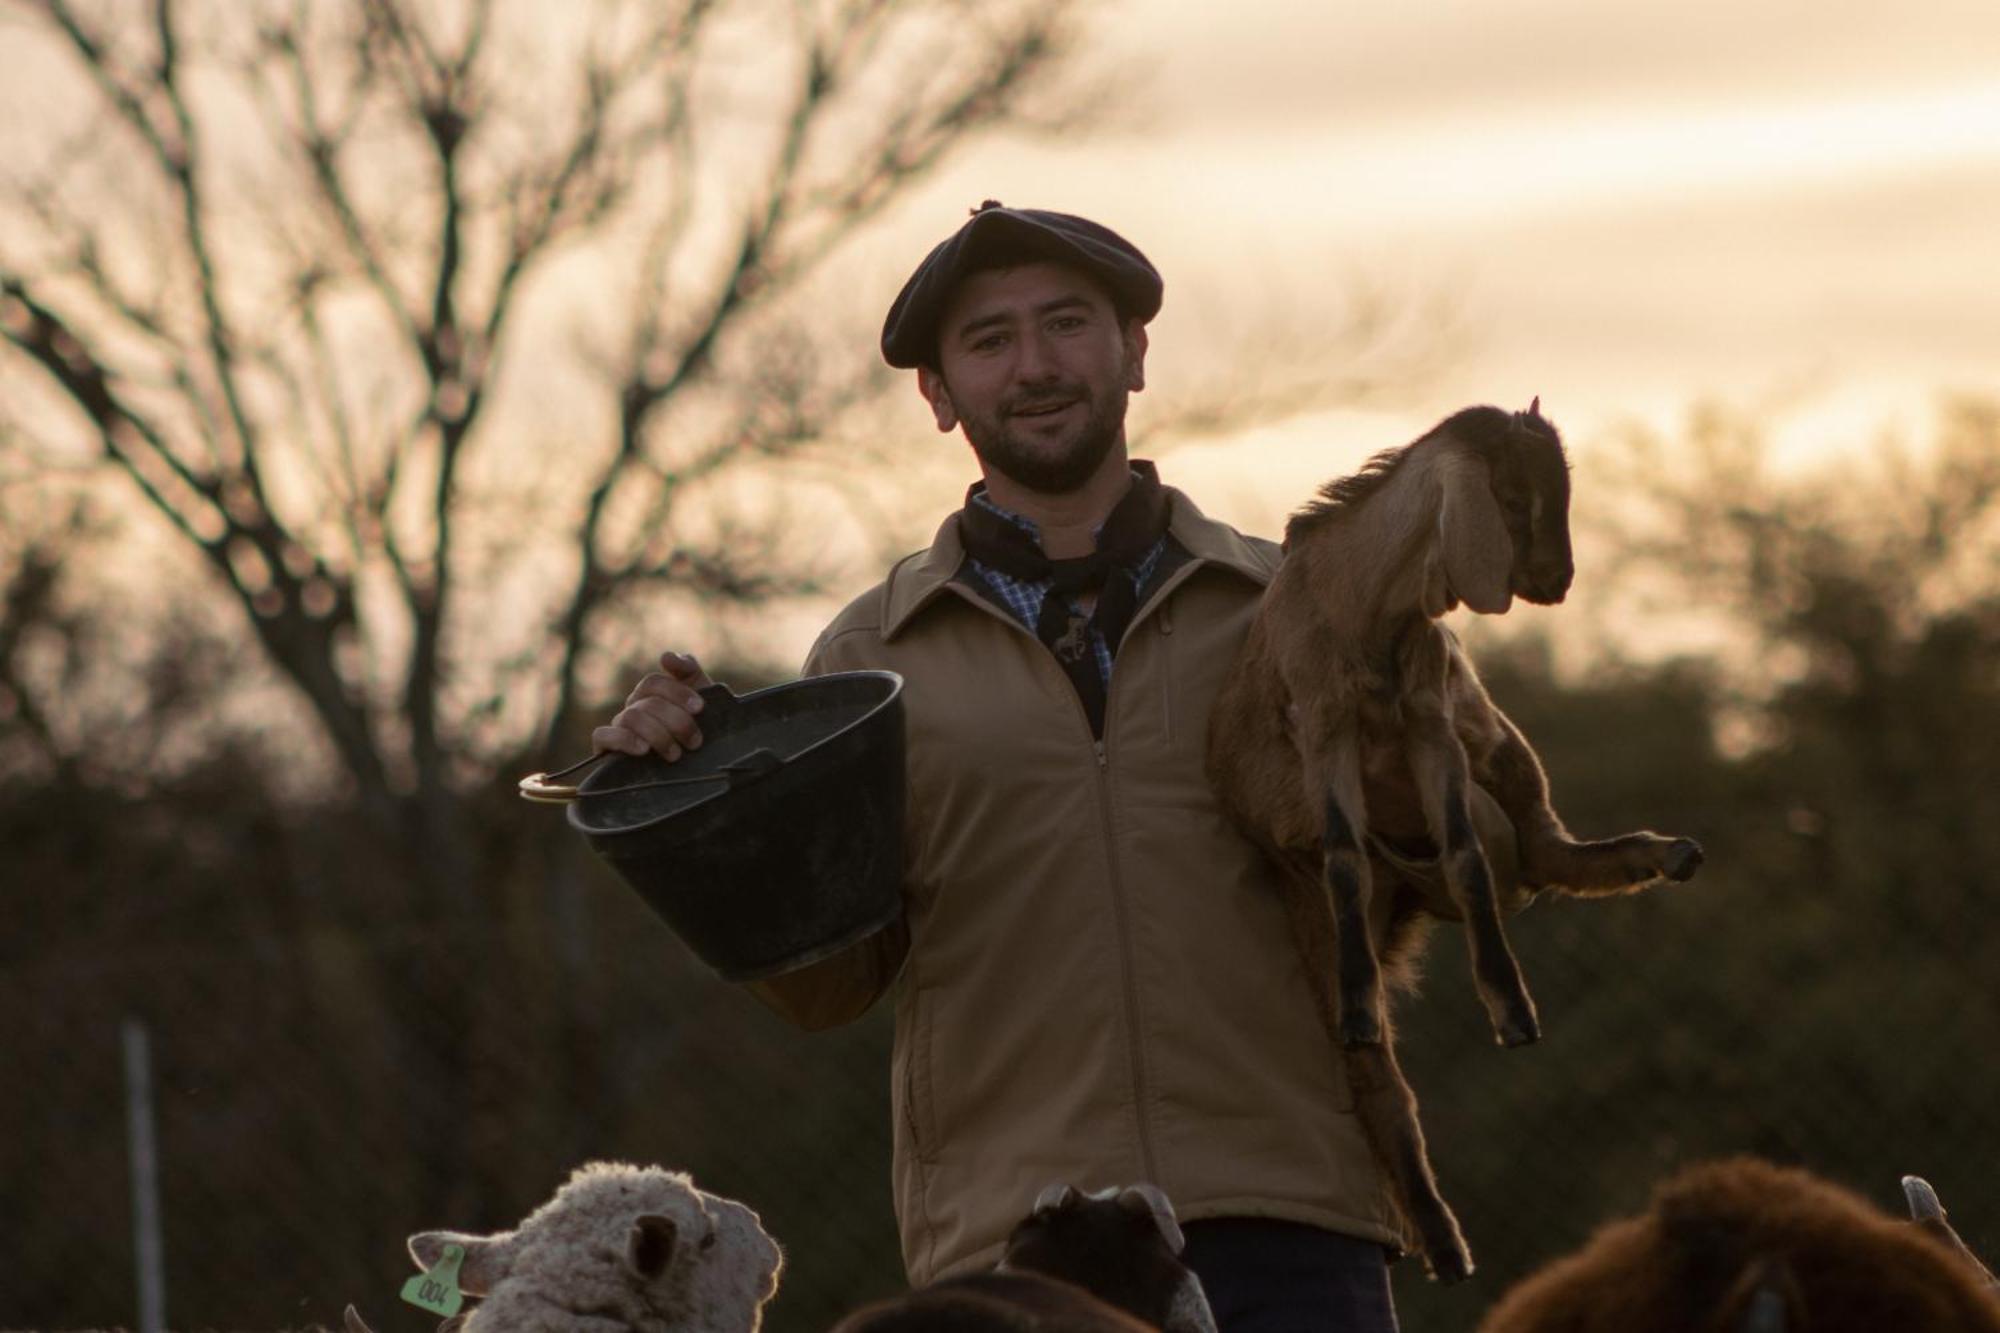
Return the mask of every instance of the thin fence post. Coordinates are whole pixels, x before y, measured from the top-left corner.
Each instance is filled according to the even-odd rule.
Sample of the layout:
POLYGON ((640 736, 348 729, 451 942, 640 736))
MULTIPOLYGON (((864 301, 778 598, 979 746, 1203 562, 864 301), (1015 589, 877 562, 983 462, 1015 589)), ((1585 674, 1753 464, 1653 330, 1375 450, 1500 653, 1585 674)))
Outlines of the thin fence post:
POLYGON ((149 1035, 144 1023, 129 1017, 122 1022, 123 1059, 126 1089, 128 1148, 131 1166, 132 1206, 136 1279, 139 1301, 138 1333, 163 1333, 165 1296, 157 1156, 152 1103, 149 1035))

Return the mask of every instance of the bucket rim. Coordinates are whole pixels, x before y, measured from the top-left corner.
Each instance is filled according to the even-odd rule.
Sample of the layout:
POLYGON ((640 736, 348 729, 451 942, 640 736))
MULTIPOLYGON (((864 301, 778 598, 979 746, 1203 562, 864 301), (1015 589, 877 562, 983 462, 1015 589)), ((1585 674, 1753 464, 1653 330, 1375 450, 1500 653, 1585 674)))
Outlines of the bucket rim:
MULTIPOLYGON (((904 676, 892 670, 874 668, 829 672, 778 682, 740 695, 730 694, 732 708, 745 706, 763 697, 831 680, 881 680, 889 688, 859 716, 787 757, 782 763, 786 768, 850 733, 898 702, 904 686, 904 676)), ((703 809, 731 790, 730 785, 718 777, 716 790, 696 800, 638 822, 612 829, 590 825, 583 816, 586 801, 595 794, 589 787, 606 769, 598 768, 577 784, 576 796, 566 810, 566 820, 574 830, 590 838, 615 838, 649 830, 667 821, 703 809)))

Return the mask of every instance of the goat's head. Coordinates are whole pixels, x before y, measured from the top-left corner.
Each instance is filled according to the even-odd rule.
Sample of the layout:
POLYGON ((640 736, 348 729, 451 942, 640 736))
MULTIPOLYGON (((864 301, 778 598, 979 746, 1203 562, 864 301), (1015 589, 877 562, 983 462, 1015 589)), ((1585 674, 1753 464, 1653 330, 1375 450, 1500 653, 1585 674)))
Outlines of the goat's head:
POLYGON ((1525 412, 1512 413, 1503 429, 1464 440, 1468 448, 1446 485, 1440 517, 1440 552, 1451 595, 1475 611, 1492 614, 1505 612, 1514 596, 1544 606, 1559 603, 1566 595, 1574 574, 1568 523, 1569 467, 1557 429, 1540 414, 1538 397, 1525 412))
POLYGON ((1003 1271, 1031 1271, 1068 1281, 1170 1333, 1214 1333, 1214 1318, 1198 1279, 1181 1259, 1186 1243, 1172 1207, 1164 1193, 1148 1183, 1085 1193, 1069 1185, 1053 1185, 1042 1191, 1031 1212, 1011 1233, 1000 1267, 1003 1271))

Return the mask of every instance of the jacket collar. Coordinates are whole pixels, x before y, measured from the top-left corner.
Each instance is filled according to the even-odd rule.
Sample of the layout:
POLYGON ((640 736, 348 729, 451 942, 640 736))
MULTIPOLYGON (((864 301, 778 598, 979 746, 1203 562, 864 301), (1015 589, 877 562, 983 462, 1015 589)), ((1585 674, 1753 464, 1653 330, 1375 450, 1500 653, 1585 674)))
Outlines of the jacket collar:
MULTIPOLYGON (((885 602, 881 634, 885 641, 896 637, 914 617, 947 591, 965 558, 957 511, 945 518, 929 548, 899 563, 891 572, 884 592, 885 602)), ((1172 487, 1164 487, 1170 506, 1168 534, 1190 557, 1183 569, 1186 573, 1204 564, 1231 571, 1261 587, 1267 586, 1276 570, 1276 555, 1266 555, 1228 525, 1209 519, 1185 494, 1172 487)))

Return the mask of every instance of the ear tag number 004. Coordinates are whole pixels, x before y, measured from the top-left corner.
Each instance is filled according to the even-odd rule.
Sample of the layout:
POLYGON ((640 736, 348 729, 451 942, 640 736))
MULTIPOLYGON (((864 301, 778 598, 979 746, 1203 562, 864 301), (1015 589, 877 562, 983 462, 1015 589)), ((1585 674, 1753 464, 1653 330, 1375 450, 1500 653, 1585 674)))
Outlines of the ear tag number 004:
POLYGON ((432 1269, 409 1279, 401 1289, 401 1298, 406 1302, 445 1316, 456 1315, 464 1304, 464 1294, 457 1285, 458 1273, 465 1252, 460 1245, 450 1244, 445 1247, 439 1263, 432 1269))

